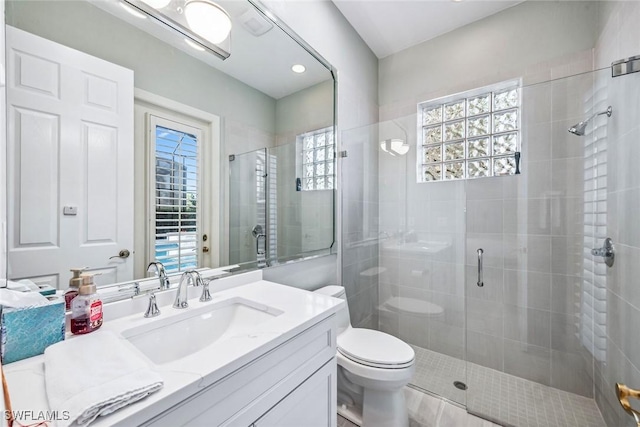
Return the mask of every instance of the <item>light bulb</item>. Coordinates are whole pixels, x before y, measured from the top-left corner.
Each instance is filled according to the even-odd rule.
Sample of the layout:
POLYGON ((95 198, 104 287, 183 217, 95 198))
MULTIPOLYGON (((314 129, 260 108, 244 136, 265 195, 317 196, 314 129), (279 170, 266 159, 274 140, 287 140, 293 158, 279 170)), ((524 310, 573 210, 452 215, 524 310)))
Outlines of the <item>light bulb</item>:
POLYGON ((194 0, 187 3, 184 10, 186 20, 190 28, 197 34, 212 43, 218 44, 225 40, 229 35, 232 25, 229 17, 224 10, 214 3, 208 1, 194 0))

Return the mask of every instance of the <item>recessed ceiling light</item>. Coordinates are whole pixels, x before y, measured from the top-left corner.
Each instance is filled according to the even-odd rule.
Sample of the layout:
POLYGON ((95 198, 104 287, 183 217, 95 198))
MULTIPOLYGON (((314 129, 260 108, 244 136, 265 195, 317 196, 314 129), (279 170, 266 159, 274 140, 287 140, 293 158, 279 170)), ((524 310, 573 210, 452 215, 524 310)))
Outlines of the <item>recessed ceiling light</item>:
POLYGON ((296 73, 304 73, 306 70, 305 66, 304 66, 300 64, 296 64, 291 67, 291 70, 296 73))
POLYGON ((132 7, 124 3, 120 2, 120 6, 130 14, 138 18, 142 19, 146 19, 146 15, 138 11, 132 7))
POLYGON ((187 45, 188 45, 192 48, 199 51, 205 51, 205 49, 201 46, 189 39, 185 38, 184 40, 187 45))

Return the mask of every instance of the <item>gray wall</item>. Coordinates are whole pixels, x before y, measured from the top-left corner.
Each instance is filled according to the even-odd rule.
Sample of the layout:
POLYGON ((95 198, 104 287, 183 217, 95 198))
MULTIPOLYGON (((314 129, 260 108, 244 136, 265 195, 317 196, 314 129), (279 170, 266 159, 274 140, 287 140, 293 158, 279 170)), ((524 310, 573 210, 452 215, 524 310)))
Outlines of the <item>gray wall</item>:
POLYGON ((550 67, 535 67, 554 58, 563 58, 593 48, 596 36, 597 2, 583 1, 526 1, 509 9, 380 60, 379 75, 379 98, 381 121, 414 113, 418 102, 482 86, 497 81, 506 80, 503 76, 519 76, 524 72, 542 81, 558 77, 549 75, 550 67))
MULTIPOLYGON (((600 108, 612 105, 615 112, 609 120, 605 132, 598 135, 602 143, 600 150, 604 155, 605 165, 599 171, 599 176, 606 181, 606 193, 599 195, 606 200, 606 211, 599 216, 606 216, 606 227, 600 227, 597 244, 601 244, 605 236, 611 237, 616 245, 616 259, 613 268, 603 268, 606 293, 606 321, 599 331, 605 338, 603 349, 605 355, 595 364, 595 392, 596 400, 608 426, 635 426, 633 419, 623 411, 615 396, 615 383, 620 382, 636 389, 640 388, 640 348, 638 336, 638 326, 640 322, 640 289, 637 284, 640 273, 640 229, 637 213, 640 196, 640 177, 638 165, 640 161, 640 127, 638 120, 640 113, 640 74, 635 74, 611 79, 609 72, 603 72, 596 81, 596 96, 600 103, 600 108)), ((598 67, 608 67, 612 61, 640 54, 640 2, 631 1, 627 2, 600 2, 599 36, 595 51, 595 62, 598 67)))
POLYGON ((278 228, 278 257, 284 257, 330 247, 334 240, 333 217, 334 207, 334 191, 296 191, 295 183, 301 172, 298 157, 301 152, 301 145, 296 143, 297 136, 303 133, 325 128, 333 124, 334 86, 333 80, 328 80, 277 100, 276 105, 276 147, 272 152, 277 155, 278 187, 278 222, 284 226, 278 228))
POLYGON ((328 80, 285 97, 278 99, 276 103, 276 119, 275 131, 277 135, 277 145, 281 145, 294 142, 296 135, 306 132, 323 128, 333 124, 333 106, 334 102, 333 95, 333 80, 328 80), (316 108, 321 105, 323 108, 316 108))

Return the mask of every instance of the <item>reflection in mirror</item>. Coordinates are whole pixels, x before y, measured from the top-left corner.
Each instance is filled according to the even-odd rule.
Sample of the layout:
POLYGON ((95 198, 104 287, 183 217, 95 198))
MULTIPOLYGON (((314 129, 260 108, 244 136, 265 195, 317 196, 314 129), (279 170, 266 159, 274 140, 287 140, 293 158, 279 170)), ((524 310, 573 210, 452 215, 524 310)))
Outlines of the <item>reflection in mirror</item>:
POLYGON ((298 135, 293 143, 234 156, 230 166, 231 177, 230 186, 230 242, 229 259, 231 263, 238 264, 255 261, 260 265, 271 264, 275 261, 289 259, 294 255, 314 253, 331 247, 333 243, 334 229, 335 147, 333 137, 333 129, 330 127, 298 135))
MULTIPOLYGON (((8 146, 8 277, 13 280, 28 279, 60 289, 67 288, 71 268, 82 267, 101 274, 96 281, 98 285, 129 281, 153 275, 146 270, 150 262, 161 261, 170 273, 192 268, 227 266, 231 260, 257 260, 253 239, 253 258, 243 259, 238 236, 229 233, 238 216, 229 205, 236 195, 228 184, 235 171, 229 155, 263 150, 265 163, 272 155, 275 168, 281 171, 270 187, 280 203, 267 208, 278 212, 276 224, 263 223, 265 237, 259 238, 267 259, 304 256, 305 252, 329 248, 333 241, 333 191, 296 191, 298 177, 304 189, 302 153, 304 135, 326 129, 326 140, 333 136, 334 86, 331 70, 245 0, 217 2, 232 17, 231 56, 224 61, 206 51, 198 50, 174 33, 146 19, 128 14, 117 1, 45 1, 15 0, 6 2, 8 146), (306 72, 299 74, 291 71, 294 64, 304 65, 306 72)), ((255 211, 249 234, 258 221, 255 211)))

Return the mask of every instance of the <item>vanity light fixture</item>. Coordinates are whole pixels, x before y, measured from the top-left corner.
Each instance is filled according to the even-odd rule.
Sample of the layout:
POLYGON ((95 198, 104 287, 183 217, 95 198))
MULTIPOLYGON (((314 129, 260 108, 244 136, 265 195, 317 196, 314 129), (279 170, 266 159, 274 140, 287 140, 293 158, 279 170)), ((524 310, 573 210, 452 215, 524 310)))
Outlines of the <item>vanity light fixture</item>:
POLYGON ((156 9, 161 9, 167 6, 171 3, 171 0, 142 0, 143 2, 156 9))
POLYGON ((277 20, 276 16, 270 11, 269 10, 265 10, 264 13, 266 16, 274 22, 278 21, 277 20))
POLYGON ((222 7, 210 0, 193 0, 181 1, 179 5, 169 0, 121 0, 136 10, 154 18, 155 22, 174 31, 191 42, 190 46, 196 45, 224 60, 230 56, 230 35, 232 24, 230 17, 222 7))
POLYGON ((393 156, 402 156, 408 153, 410 148, 408 143, 404 140, 396 138, 386 139, 388 140, 381 141, 380 146, 383 151, 393 156))
POLYGON ((291 69, 292 71, 299 74, 303 73, 306 71, 306 67, 304 65, 298 64, 296 64, 291 67, 291 69))
POLYGON ((184 39, 184 40, 186 44, 190 46, 192 48, 198 51, 205 51, 205 48, 195 43, 189 39, 187 38, 184 39))
POLYGON ((219 6, 215 3, 204 0, 191 0, 186 3, 184 10, 185 17, 190 28, 196 33, 212 43, 217 44, 221 43, 229 36, 232 26, 230 18, 226 12, 219 6))
POLYGON ((120 2, 120 6, 131 15, 141 19, 145 19, 148 17, 132 7, 127 4, 120 2))

